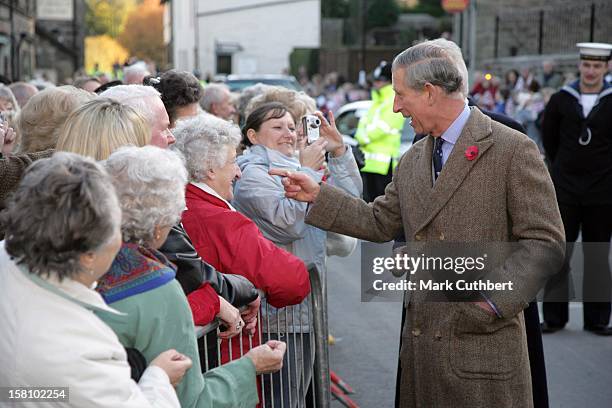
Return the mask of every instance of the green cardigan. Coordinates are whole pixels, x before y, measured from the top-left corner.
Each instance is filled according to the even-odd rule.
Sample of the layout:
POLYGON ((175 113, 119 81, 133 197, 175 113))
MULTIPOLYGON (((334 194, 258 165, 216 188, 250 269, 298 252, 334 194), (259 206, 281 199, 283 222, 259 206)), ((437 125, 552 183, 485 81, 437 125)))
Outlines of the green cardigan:
POLYGON ((175 390, 183 408, 193 408, 254 407, 258 402, 255 367, 251 359, 244 357, 202 374, 201 369, 193 320, 190 308, 180 285, 175 279, 154 289, 115 302, 109 305, 127 316, 98 315, 114 330, 124 347, 136 348, 141 352, 149 364, 160 353, 169 349, 175 349, 191 358, 193 365, 187 372, 175 390))

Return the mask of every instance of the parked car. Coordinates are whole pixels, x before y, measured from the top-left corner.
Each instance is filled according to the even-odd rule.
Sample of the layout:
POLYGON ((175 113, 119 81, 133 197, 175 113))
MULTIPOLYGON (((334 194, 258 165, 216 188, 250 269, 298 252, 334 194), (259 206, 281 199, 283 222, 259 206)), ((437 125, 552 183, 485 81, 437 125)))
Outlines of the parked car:
MULTIPOLYGON (((365 100, 348 103, 342 106, 334 113, 336 126, 342 135, 346 143, 352 146, 358 145, 358 142, 354 139, 357 129, 359 121, 367 112, 372 104, 371 100, 365 100)), ((406 120, 402 131, 400 149, 400 156, 411 148, 415 133, 411 125, 406 120)))
POLYGON ((238 92, 247 87, 260 83, 269 85, 280 86, 299 91, 303 91, 301 86, 294 76, 286 75, 242 75, 232 74, 226 76, 222 81, 229 87, 232 92, 238 92))

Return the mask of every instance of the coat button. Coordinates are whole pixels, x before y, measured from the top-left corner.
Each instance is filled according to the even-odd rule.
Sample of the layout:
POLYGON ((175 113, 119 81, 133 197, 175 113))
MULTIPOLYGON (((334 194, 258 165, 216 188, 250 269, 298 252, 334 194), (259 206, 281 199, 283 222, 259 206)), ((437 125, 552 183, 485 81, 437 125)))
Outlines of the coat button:
POLYGON ((444 234, 442 233, 440 233, 439 238, 440 241, 443 241, 445 238, 444 234))
POLYGON ((418 337, 421 333, 420 329, 418 328, 416 328, 412 330, 412 334, 416 337, 418 337))
POLYGON ((441 341, 442 337, 441 333, 438 331, 437 330, 435 334, 435 338, 437 341, 441 341))
POLYGON ((422 236, 420 234, 416 234, 415 237, 416 241, 420 241, 422 240, 422 236))

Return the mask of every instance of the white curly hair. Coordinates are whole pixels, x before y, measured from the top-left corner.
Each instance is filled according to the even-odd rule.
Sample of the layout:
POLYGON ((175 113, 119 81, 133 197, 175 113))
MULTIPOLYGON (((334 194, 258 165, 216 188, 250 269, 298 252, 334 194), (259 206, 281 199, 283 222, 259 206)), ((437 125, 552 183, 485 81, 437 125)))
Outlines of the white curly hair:
POLYGON ((224 166, 229 149, 236 149, 240 143, 241 137, 240 129, 236 125, 211 115, 202 114, 191 118, 179 121, 173 132, 177 142, 170 148, 178 151, 184 156, 190 181, 201 182, 208 178, 206 171, 224 166))
POLYGON ((187 173, 181 156, 175 152, 152 146, 142 147, 123 147, 114 152, 105 162, 105 166, 113 181, 122 210, 122 233, 124 242, 134 242, 142 245, 154 241, 155 227, 167 227, 177 224, 185 207, 185 198, 184 189, 187 182, 187 173))

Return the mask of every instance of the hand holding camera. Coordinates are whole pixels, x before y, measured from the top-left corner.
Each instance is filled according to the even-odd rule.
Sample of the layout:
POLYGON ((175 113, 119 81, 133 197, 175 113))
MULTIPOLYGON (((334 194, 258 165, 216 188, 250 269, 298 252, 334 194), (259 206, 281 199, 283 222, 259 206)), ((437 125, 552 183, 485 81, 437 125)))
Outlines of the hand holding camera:
POLYGON ((2 155, 6 155, 11 154, 15 146, 16 140, 16 135, 12 127, 9 127, 8 121, 4 117, 4 115, 0 115, 0 147, 2 155))
POLYGON ((327 152, 331 152, 332 156, 337 157, 343 155, 346 150, 342 136, 336 128, 334 114, 330 111, 328 115, 329 121, 325 118, 321 112, 317 111, 314 116, 315 116, 319 119, 320 123, 318 130, 319 135, 328 142, 326 148, 327 152))
POLYGON ((328 143, 325 138, 320 138, 311 144, 307 145, 304 149, 300 150, 299 159, 302 167, 308 167, 316 171, 320 170, 323 166, 325 159, 325 154, 328 143))

